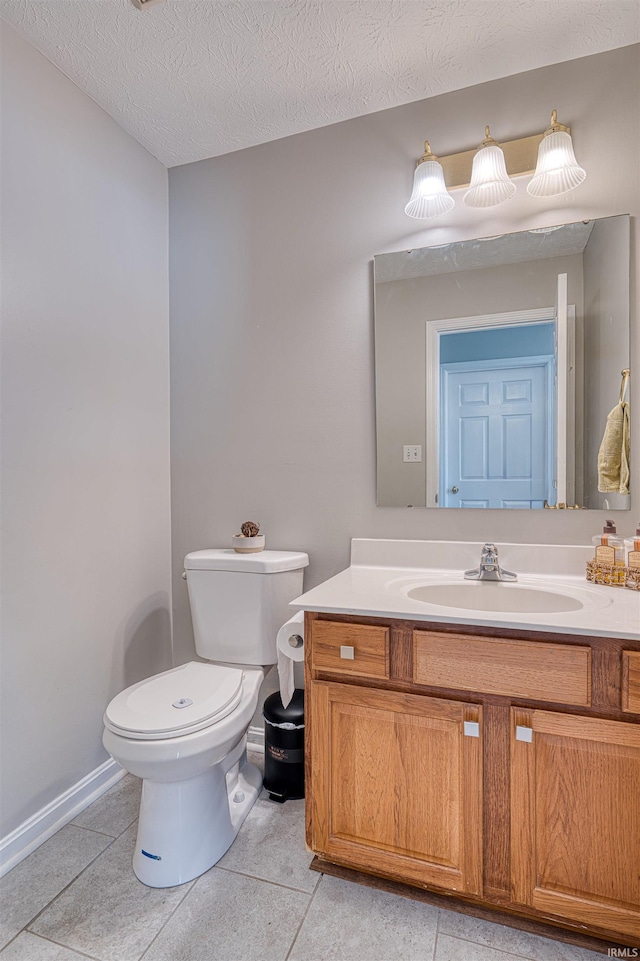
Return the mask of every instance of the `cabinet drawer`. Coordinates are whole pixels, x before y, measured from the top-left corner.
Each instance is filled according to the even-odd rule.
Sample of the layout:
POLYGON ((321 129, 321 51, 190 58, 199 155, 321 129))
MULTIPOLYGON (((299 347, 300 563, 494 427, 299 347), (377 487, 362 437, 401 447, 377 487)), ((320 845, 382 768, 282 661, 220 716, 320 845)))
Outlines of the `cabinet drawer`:
POLYGON ((640 651, 622 651, 622 710, 625 712, 640 714, 640 651))
POLYGON ((389 631, 388 627, 315 620, 312 629, 312 650, 311 657, 312 669, 363 677, 386 678, 389 674, 389 631))
POLYGON ((416 683, 441 687, 558 703, 586 706, 591 705, 591 652, 589 647, 527 641, 414 631, 413 678, 416 683))

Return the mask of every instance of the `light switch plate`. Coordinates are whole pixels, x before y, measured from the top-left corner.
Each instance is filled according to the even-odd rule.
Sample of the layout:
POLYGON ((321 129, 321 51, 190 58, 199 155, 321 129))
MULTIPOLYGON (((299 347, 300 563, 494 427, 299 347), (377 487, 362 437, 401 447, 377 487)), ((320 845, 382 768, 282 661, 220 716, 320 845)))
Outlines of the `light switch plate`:
POLYGON ((407 463, 414 462, 422 462, 422 445, 403 445, 403 462, 407 463))

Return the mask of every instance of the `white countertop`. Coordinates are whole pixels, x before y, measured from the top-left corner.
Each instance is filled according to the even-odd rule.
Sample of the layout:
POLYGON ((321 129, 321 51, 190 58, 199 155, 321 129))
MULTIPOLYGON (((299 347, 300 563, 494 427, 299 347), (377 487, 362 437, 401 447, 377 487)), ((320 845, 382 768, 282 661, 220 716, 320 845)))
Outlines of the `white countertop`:
MULTIPOLYGON (((400 618, 435 622, 611 637, 640 640, 640 592, 588 583, 584 574, 586 561, 593 555, 593 547, 574 546, 497 544, 501 567, 519 574, 517 584, 464 581, 464 571, 478 566, 482 544, 466 542, 379 540, 354 539, 352 543, 351 566, 291 602, 291 609, 365 616, 400 618), (532 613, 508 612, 449 607, 414 599, 407 593, 421 585, 459 585, 483 592, 482 598, 503 596, 495 593, 519 588, 568 596, 581 605, 577 610, 548 613, 543 610, 532 613)), ((544 607, 545 593, 540 598, 544 607)))

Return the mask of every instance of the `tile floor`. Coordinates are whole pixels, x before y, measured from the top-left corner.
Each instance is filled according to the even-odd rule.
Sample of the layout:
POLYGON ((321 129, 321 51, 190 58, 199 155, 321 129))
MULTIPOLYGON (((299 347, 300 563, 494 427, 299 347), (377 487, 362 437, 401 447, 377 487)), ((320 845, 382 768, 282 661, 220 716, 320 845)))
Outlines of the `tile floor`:
POLYGON ((139 961, 407 961, 602 961, 602 955, 309 871, 311 856, 304 847, 304 801, 273 804, 264 793, 252 810, 232 848, 214 868, 195 881, 173 889, 149 889, 136 880, 130 864, 135 841, 140 782, 129 775, 0 880, 0 961, 139 961))

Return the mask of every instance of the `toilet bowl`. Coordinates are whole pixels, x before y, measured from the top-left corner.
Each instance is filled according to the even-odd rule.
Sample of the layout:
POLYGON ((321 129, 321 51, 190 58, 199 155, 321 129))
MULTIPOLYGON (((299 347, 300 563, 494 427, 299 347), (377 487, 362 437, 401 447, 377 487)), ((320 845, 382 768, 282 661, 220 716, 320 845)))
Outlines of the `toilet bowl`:
POLYGON ((133 866, 136 876, 149 887, 168 887, 188 882, 211 868, 229 848, 262 788, 262 773, 246 760, 246 735, 256 708, 265 666, 276 663, 276 634, 289 615, 288 603, 302 592, 303 569, 309 563, 306 553, 267 550, 249 555, 224 548, 191 552, 185 558, 185 571, 197 654, 206 661, 193 661, 130 686, 111 701, 104 714, 103 746, 125 770, 143 779, 141 804, 133 866))
POLYGON ((257 705, 260 685, 264 675, 260 668, 233 668, 197 662, 191 662, 127 688, 111 702, 104 716, 104 747, 125 770, 143 779, 142 795, 133 867, 137 878, 150 887, 167 887, 185 883, 210 869, 229 848, 262 788, 262 773, 246 759, 246 732, 257 705), (182 699, 193 703, 180 706, 182 699))

